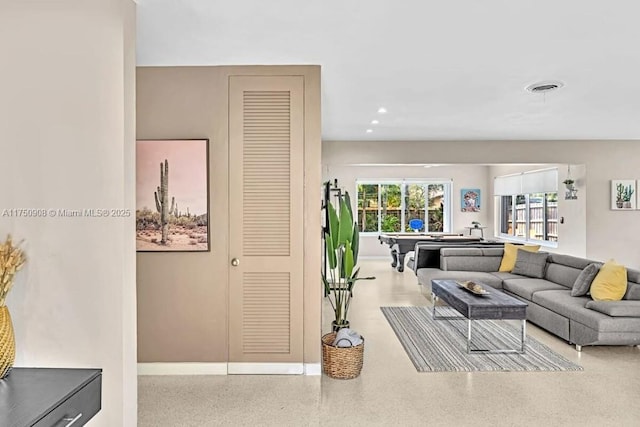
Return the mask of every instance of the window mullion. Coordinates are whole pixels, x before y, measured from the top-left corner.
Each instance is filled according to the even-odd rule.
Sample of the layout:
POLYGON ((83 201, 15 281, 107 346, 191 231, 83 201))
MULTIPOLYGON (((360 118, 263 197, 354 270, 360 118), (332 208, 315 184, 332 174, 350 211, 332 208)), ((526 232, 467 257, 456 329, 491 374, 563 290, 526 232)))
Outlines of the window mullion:
POLYGON ((406 209, 405 204, 406 206, 405 199, 405 184, 403 180, 400 184, 401 193, 400 198, 401 196, 401 213, 400 211, 401 219, 401 223, 400 232, 404 232, 406 230, 405 225, 406 209))
POLYGON ((378 233, 382 233, 381 227, 382 221, 381 217, 382 213, 381 205, 382 195, 381 197, 382 185, 378 183, 378 192, 377 196, 378 196, 377 208, 378 216, 377 214, 378 220, 378 233))
POLYGON ((528 195, 524 194, 525 207, 524 210, 524 240, 527 241, 529 240, 528 235, 529 237, 529 206, 528 195))
POLYGON ((424 214, 424 218, 423 218, 425 226, 424 225, 425 232, 430 232, 429 225, 429 211, 428 213, 429 205, 428 206, 429 198, 429 184, 423 184, 423 192, 424 214))
POLYGON ((543 233, 544 239, 545 241, 549 241, 548 230, 548 218, 547 214, 548 210, 548 206, 547 193, 544 193, 543 202, 543 216, 542 214, 543 222, 543 233))
POLYGON ((516 237, 517 221, 517 211, 516 206, 517 196, 512 195, 511 198, 512 221, 512 236, 516 237))

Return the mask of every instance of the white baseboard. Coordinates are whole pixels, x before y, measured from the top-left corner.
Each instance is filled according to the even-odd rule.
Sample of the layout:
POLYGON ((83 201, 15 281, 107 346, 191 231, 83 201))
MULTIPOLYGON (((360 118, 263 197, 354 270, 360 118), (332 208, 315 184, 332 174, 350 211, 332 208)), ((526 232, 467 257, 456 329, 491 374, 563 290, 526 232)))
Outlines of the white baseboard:
POLYGON ((304 375, 311 376, 316 376, 321 375, 322 371, 321 367, 321 363, 305 363, 304 366, 304 375))
POLYGON ((166 362, 156 362, 152 363, 138 363, 138 375, 227 375, 227 363, 210 363, 188 362, 164 363, 166 362))
POLYGON ((153 362, 151 363, 138 363, 138 376, 157 375, 205 375, 252 374, 261 375, 265 374, 288 375, 305 375, 312 376, 321 375, 321 363, 228 363, 224 362, 216 363, 184 362, 153 362))
POLYGON ((372 256, 374 255, 368 256, 361 256, 359 255, 358 259, 363 260, 389 260, 390 262, 391 258, 390 255, 386 255, 382 256, 383 255, 377 256, 372 256))
POLYGON ((285 375, 293 375, 297 374, 299 375, 304 373, 304 367, 303 363, 244 363, 230 362, 228 365, 228 374, 257 374, 262 375, 266 374, 285 375))

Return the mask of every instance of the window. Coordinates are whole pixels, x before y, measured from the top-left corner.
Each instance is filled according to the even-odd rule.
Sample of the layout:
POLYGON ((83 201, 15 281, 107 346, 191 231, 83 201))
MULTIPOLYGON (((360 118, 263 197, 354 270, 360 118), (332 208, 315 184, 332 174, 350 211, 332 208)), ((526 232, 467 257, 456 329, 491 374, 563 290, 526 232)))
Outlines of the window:
POLYGON ((496 178, 494 184, 494 193, 499 205, 499 224, 500 236, 524 241, 545 242, 558 242, 558 214, 557 169, 550 169, 522 174, 496 178))
POLYGON ((417 231, 426 232, 450 232, 450 222, 451 186, 450 182, 385 181, 381 182, 357 181, 357 196, 358 206, 357 221, 361 232, 383 233, 392 232, 413 232, 408 223, 413 219, 421 219, 424 223, 423 228, 417 231))
POLYGON ((504 237, 513 237, 526 241, 539 241, 558 242, 557 210, 558 204, 557 192, 551 193, 535 193, 523 195, 505 196, 500 196, 500 210, 501 214, 500 223, 500 234, 504 237))
POLYGON ((361 185, 358 185, 357 191, 358 209, 358 217, 357 221, 360 226, 360 232, 377 231, 379 227, 379 214, 378 210, 379 196, 379 186, 376 184, 365 184, 361 185))

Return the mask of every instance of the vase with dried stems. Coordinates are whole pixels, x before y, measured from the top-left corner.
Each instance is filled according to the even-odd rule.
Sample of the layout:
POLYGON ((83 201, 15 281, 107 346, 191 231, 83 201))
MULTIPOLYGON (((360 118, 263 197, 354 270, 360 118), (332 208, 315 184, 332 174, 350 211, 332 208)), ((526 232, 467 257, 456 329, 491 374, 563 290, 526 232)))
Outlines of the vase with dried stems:
POLYGON ((13 285, 15 275, 22 267, 26 261, 26 257, 24 252, 18 245, 14 245, 10 234, 4 242, 0 244, 0 380, 6 377, 11 369, 15 360, 15 340, 11 318, 6 302, 6 298, 13 285))

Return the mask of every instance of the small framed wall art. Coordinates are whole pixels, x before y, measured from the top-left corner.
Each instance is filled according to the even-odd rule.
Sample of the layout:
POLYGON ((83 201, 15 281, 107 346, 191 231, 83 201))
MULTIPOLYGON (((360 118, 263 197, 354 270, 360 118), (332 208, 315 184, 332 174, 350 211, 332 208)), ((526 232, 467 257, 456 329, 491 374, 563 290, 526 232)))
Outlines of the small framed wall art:
POLYGON ((611 180, 611 210, 635 210, 637 205, 637 188, 635 180, 611 180))
POLYGON ((461 212, 479 212, 481 208, 481 189, 467 189, 463 188, 461 191, 461 212))
POLYGON ((196 139, 192 140, 138 140, 136 146, 136 248, 140 252, 208 251, 210 247, 209 241, 208 144, 208 139, 196 139))

